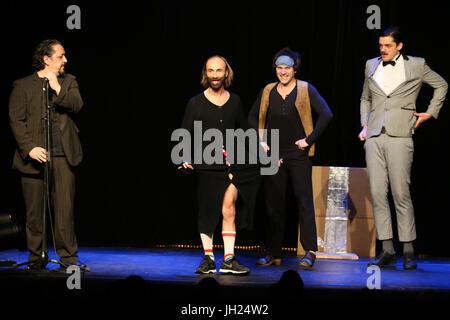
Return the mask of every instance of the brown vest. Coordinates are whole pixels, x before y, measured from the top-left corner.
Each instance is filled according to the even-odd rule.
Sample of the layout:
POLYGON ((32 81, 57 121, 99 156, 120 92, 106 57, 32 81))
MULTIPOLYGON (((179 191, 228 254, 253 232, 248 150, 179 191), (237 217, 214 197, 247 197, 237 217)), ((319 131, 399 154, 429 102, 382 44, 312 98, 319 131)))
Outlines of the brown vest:
MULTIPOLYGON (((313 130, 313 125, 310 102, 308 91, 308 83, 304 81, 297 80, 297 95, 295 103, 302 124, 307 138, 313 130)), ((259 114, 259 121, 258 126, 259 136, 262 141, 263 139, 263 131, 262 131, 265 127, 267 113, 269 105, 269 96, 271 91, 277 83, 269 83, 264 89, 262 94, 260 107, 259 114)), ((315 149, 314 144, 310 146, 308 155, 313 157, 315 149)))

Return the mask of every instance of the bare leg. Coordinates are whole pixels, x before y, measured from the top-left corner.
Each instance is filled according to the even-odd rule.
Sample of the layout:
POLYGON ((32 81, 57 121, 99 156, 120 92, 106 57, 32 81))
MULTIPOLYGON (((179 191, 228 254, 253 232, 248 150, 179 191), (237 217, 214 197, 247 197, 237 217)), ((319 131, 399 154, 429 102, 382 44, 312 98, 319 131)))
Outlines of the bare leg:
MULTIPOLYGON (((229 231, 236 231, 235 220, 235 216, 236 212, 235 205, 238 195, 238 191, 236 187, 231 183, 226 190, 224 195, 222 209, 223 221, 222 226, 222 230, 229 231)), ((229 173, 230 180, 232 179, 232 175, 229 173)))
MULTIPOLYGON (((224 245, 224 259, 219 271, 222 273, 241 274, 249 274, 251 270, 241 265, 235 258, 234 250, 236 235, 236 228, 235 219, 236 211, 235 204, 238 197, 238 190, 231 182, 224 195, 222 210, 223 217, 222 230, 222 234, 224 245)), ((234 177, 230 174, 229 174, 230 181, 234 177)))

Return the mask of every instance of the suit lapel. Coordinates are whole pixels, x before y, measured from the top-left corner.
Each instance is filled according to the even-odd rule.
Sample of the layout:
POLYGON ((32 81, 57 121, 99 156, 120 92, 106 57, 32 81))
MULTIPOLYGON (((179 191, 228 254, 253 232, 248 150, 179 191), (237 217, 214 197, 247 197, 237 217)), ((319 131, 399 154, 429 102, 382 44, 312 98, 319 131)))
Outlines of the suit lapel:
POLYGON ((44 103, 44 98, 43 83, 41 79, 38 75, 36 71, 32 77, 31 85, 32 87, 33 95, 35 95, 39 99, 41 106, 41 119, 44 120, 45 118, 46 113, 46 109, 44 103))
POLYGON ((39 89, 39 91, 42 91, 42 82, 37 73, 36 71, 33 75, 32 80, 33 78, 33 86, 39 89))
POLYGON ((380 94, 384 95, 385 93, 377 82, 373 77, 374 74, 377 68, 381 61, 381 57, 379 57, 379 58, 375 60, 375 59, 373 60, 374 62, 372 66, 371 67, 371 71, 368 77, 368 80, 372 81, 374 83, 375 89, 379 91, 379 95, 380 94))
POLYGON ((403 55, 404 59, 405 77, 405 82, 408 82, 412 77, 412 68, 411 61, 407 56, 403 55))
POLYGON ((378 60, 373 60, 376 62, 372 65, 371 70, 371 71, 368 77, 369 78, 371 78, 373 75, 376 69, 380 62, 381 58, 376 59, 378 60))

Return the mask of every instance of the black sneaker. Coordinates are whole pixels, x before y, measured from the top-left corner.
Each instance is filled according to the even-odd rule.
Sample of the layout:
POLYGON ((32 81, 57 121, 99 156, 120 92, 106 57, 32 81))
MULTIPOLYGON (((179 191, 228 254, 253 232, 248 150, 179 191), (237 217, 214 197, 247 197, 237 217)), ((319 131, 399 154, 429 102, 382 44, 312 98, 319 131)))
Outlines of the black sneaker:
POLYGON ((222 273, 226 273, 235 274, 245 275, 250 273, 250 269, 240 264, 235 257, 234 257, 227 261, 223 261, 222 263, 219 271, 222 273))
POLYGON ((203 260, 202 262, 196 270, 195 273, 202 274, 216 273, 216 268, 215 261, 211 259, 211 257, 207 255, 205 255, 203 260))

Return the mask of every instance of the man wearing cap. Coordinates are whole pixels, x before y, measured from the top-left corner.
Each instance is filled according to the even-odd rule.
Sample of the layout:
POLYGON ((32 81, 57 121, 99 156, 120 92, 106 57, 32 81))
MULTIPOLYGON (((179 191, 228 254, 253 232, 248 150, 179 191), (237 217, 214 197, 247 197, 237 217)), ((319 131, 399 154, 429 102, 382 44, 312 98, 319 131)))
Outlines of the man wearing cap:
POLYGON ((310 268, 314 265, 317 248, 317 239, 312 184, 312 161, 308 158, 314 154, 314 144, 325 129, 332 118, 332 114, 326 102, 312 85, 304 81, 295 79, 295 74, 299 72, 300 60, 299 54, 288 48, 284 48, 274 55, 273 64, 279 81, 265 86, 253 106, 249 114, 249 125, 262 133, 265 128, 268 132, 273 129, 279 130, 279 141, 271 141, 264 136, 260 134, 260 143, 266 152, 270 152, 270 146, 279 142, 280 159, 279 164, 280 168, 276 174, 264 176, 263 181, 268 228, 268 235, 267 256, 257 261, 259 266, 281 265, 281 250, 284 233, 284 220, 286 204, 286 189, 289 181, 291 182, 299 211, 300 235, 300 241, 307 254, 300 261, 301 266, 310 268), (312 121, 311 106, 318 115, 315 128, 312 121))

